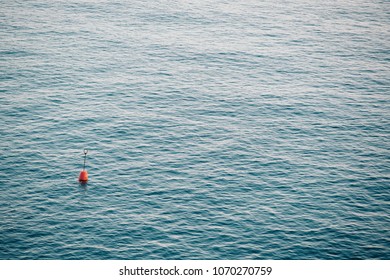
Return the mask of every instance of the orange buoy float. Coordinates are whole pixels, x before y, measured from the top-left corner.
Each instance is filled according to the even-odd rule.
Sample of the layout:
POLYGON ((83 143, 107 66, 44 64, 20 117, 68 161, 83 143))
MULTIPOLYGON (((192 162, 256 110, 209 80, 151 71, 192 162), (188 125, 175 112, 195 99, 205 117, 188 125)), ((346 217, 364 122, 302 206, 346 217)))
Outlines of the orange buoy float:
POLYGON ((79 178, 79 182, 86 183, 88 180, 88 173, 86 169, 85 171, 86 158, 86 154, 87 156, 88 150, 86 149, 84 149, 84 164, 83 169, 80 173, 79 178))
POLYGON ((88 180, 88 172, 86 170, 82 170, 80 173, 79 177, 79 181, 82 182, 87 182, 88 180))

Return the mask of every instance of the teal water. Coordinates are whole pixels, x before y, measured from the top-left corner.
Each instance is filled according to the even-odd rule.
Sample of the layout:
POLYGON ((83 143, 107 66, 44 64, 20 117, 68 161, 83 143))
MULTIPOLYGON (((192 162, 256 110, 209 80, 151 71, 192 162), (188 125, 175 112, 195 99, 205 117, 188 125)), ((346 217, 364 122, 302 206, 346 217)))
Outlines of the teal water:
POLYGON ((0 1, 0 259, 390 259, 390 2, 377 0, 335 1, 228 1, 224 0, 178 1, 59 1, 0 1), (87 163, 90 180, 86 186, 80 186, 76 179, 83 165, 83 148, 89 148, 87 163))

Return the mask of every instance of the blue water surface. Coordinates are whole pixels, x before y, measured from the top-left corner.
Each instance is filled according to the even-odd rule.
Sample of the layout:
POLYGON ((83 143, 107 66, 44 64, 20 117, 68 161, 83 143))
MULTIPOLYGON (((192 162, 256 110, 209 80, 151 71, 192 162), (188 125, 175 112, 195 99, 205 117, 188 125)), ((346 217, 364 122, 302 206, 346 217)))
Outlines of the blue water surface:
POLYGON ((50 0, 30 1, 1 1, 0 9, 0 259, 390 259, 390 2, 378 0, 323 1, 311 0, 234 1, 220 0, 179 1, 167 0, 150 1, 98 0, 80 1, 50 0), (83 148, 89 149, 87 164, 90 179, 87 185, 80 185, 76 179, 83 165, 83 148))

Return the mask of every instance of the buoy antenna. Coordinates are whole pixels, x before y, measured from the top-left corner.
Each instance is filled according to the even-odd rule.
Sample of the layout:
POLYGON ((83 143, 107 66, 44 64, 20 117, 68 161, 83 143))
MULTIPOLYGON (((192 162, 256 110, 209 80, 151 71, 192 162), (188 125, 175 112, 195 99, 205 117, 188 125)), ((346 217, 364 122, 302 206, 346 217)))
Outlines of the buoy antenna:
POLYGON ((87 149, 84 149, 84 163, 83 170, 85 170, 86 160, 86 158, 88 151, 87 149))

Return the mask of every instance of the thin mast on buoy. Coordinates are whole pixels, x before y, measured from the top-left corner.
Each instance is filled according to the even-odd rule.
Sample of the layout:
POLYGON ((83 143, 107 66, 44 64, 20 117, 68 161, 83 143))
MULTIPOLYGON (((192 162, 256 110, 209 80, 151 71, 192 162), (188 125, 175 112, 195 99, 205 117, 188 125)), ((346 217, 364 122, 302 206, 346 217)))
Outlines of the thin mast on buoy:
POLYGON ((87 149, 84 149, 84 161, 83 170, 80 172, 79 179, 80 182, 87 182, 88 180, 88 173, 86 169, 85 171, 86 159, 86 158, 88 151, 87 149))

